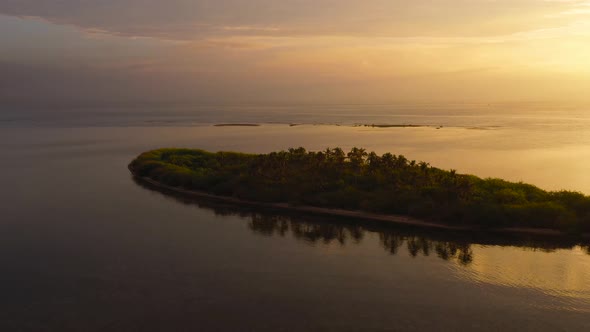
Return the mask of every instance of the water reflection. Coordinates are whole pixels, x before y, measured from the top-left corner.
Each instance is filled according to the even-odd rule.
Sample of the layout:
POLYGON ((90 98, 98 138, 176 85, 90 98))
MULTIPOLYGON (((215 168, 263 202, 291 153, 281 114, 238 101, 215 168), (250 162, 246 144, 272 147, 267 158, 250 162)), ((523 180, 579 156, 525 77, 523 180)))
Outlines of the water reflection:
POLYGON ((330 244, 334 242, 344 245, 350 242, 359 243, 362 239, 364 235, 364 231, 361 226, 349 225, 341 225, 325 222, 320 222, 311 218, 302 217, 269 215, 260 213, 252 213, 251 218, 248 225, 251 230, 257 233, 270 236, 273 235, 285 236, 290 233, 296 238, 312 243, 322 242, 326 244, 330 244))
POLYGON ((397 234, 389 233, 379 233, 381 242, 385 249, 393 254, 397 253, 399 248, 406 244, 407 251, 413 258, 419 255, 430 256, 433 251, 436 255, 436 256, 444 260, 456 259, 461 264, 466 265, 472 262, 473 258, 473 252, 469 243, 461 242, 438 241, 429 239, 423 236, 401 236, 397 234))
MULTIPOLYGON (((248 225, 251 230, 260 234, 270 236, 276 235, 284 237, 290 234, 297 239, 313 243, 321 242, 325 244, 330 244, 336 242, 343 246, 349 243, 360 243, 367 231, 374 231, 357 225, 347 224, 338 224, 333 220, 328 220, 324 218, 304 216, 285 216, 269 215, 258 213, 252 213, 248 225)), ((455 259, 462 264, 470 264, 473 258, 473 254, 469 243, 461 242, 440 241, 431 239, 425 236, 405 234, 399 230, 383 229, 378 232, 381 245, 385 250, 394 255, 399 253, 400 248, 405 248, 411 257, 424 256, 429 256, 433 254, 444 260, 450 260, 455 259)))
POLYGON ((578 248, 590 256, 590 245, 573 238, 561 238, 503 234, 499 235, 469 232, 444 232, 399 225, 392 225, 349 218, 341 218, 294 214, 289 214, 282 211, 261 211, 255 208, 238 206, 200 198, 189 197, 155 187, 138 179, 133 180, 140 186, 174 201, 187 205, 193 205, 213 211, 216 215, 227 216, 239 216, 247 220, 248 228, 254 233, 265 236, 292 237, 311 245, 322 244, 338 244, 342 246, 353 244, 359 244, 368 233, 378 233, 380 246, 394 256, 404 251, 412 257, 427 257, 434 256, 446 261, 455 261, 462 265, 471 265, 476 258, 472 246, 517 247, 524 251, 554 252, 561 249, 570 249, 578 248))

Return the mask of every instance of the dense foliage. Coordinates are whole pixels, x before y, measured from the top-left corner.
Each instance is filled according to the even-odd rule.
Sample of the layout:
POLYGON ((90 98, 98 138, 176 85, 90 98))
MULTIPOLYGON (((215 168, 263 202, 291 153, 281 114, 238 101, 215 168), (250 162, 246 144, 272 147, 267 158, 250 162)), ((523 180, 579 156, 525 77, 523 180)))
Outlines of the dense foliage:
POLYGON ((474 225, 485 227, 529 227, 558 229, 570 232, 590 232, 590 198, 580 193, 566 191, 548 192, 529 184, 508 182, 500 179, 483 179, 470 175, 457 174, 454 170, 448 171, 435 168, 424 162, 418 162, 388 153, 381 156, 360 148, 353 148, 348 154, 339 148, 316 152, 309 152, 302 148, 259 155, 230 152, 211 152, 189 149, 162 149, 143 153, 131 163, 130 167, 136 175, 149 178, 171 186, 262 202, 281 202, 322 207, 364 211, 387 214, 402 214, 449 224, 474 225))

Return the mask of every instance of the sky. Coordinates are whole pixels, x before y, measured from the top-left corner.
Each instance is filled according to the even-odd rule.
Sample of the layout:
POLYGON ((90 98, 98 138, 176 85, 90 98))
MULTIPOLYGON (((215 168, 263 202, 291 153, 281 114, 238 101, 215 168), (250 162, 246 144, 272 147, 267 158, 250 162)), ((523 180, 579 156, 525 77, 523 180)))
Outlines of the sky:
POLYGON ((0 101, 63 100, 96 101, 188 101, 218 103, 385 103, 404 101, 440 102, 552 101, 589 100, 590 85, 590 1, 584 0, 201 0, 1 0, 0 5, 0 101))

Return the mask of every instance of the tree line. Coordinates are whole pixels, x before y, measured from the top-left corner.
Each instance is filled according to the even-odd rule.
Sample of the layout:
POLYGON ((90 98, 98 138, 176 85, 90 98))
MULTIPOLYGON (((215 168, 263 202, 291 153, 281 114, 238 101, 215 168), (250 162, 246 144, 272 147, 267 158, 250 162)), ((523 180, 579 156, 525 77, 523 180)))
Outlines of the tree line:
POLYGON ((557 229, 573 233, 590 232, 590 198, 578 192, 564 191, 546 191, 532 185, 490 178, 484 179, 474 176, 436 168, 427 163, 408 159, 404 156, 387 153, 381 155, 356 147, 345 153, 341 148, 329 148, 323 151, 308 151, 302 147, 266 154, 248 154, 233 152, 211 152, 194 149, 158 149, 141 154, 129 166, 138 176, 147 177, 168 185, 260 202, 286 202, 291 204, 364 211, 376 213, 406 215, 447 224, 487 227, 524 227, 557 229))

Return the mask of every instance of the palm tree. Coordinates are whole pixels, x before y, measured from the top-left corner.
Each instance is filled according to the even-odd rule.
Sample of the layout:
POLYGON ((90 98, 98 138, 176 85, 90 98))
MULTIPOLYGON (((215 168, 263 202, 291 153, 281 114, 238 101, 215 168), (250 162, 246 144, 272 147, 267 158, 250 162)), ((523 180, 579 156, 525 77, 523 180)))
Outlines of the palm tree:
POLYGON ((337 147, 339 148, 334 148, 332 151, 332 155, 334 159, 335 162, 340 165, 344 163, 345 159, 345 155, 344 151, 341 148, 337 147))
POLYGON ((384 153, 381 158, 382 162, 387 168, 391 168, 394 166, 396 158, 396 156, 391 154, 392 153, 384 153))
POLYGON ((353 147, 349 153, 348 152, 347 156, 349 160, 355 168, 360 169, 365 162, 365 158, 369 155, 368 154, 364 148, 359 148, 353 147))
POLYGON ((380 157, 374 152, 370 152, 368 155, 367 160, 370 170, 373 171, 377 170, 381 164, 381 157, 380 157))

